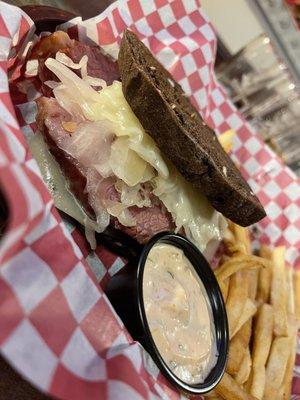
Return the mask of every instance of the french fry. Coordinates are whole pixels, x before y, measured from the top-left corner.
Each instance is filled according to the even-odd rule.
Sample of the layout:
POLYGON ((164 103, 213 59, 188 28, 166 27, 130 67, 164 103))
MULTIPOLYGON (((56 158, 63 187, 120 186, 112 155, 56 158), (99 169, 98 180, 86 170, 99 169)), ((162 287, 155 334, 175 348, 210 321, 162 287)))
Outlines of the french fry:
POLYGON ((283 381, 282 387, 283 397, 282 395, 283 400, 289 400, 291 397, 292 382, 294 365, 295 365, 296 354, 296 350, 297 336, 298 325, 295 320, 294 325, 294 326, 291 331, 291 337, 290 335, 291 345, 290 354, 288 360, 284 378, 283 381))
POLYGON ((286 289, 285 260, 284 261, 285 254, 285 249, 283 245, 274 249, 272 253, 272 261, 273 269, 271 289, 271 304, 273 305, 274 315, 274 334, 277 336, 288 336, 288 326, 286 306, 286 296, 287 298, 286 289))
POLYGON ((260 247, 259 251, 259 255, 264 258, 269 259, 271 259, 272 253, 271 249, 266 245, 264 244, 263 243, 260 247))
POLYGON ((222 379, 216 388, 216 392, 221 395, 222 398, 226 400, 255 400, 255 398, 243 390, 238 384, 226 371, 222 379))
POLYGON ((224 239, 224 242, 226 250, 226 254, 230 255, 231 256, 246 255, 247 253, 246 248, 244 244, 240 242, 235 242, 234 239, 235 240, 232 232, 230 231, 232 235, 233 239, 233 240, 232 242, 228 234, 228 237, 224 239))
POLYGON ((217 395, 213 395, 209 396, 205 395, 204 396, 205 399, 214 400, 222 400, 222 398, 216 394, 217 395))
POLYGON ((218 281, 222 294, 224 302, 226 302, 228 294, 229 288, 229 283, 230 283, 229 279, 225 279, 224 281, 222 280, 218 281))
POLYGON ((249 270, 262 268, 266 267, 269 263, 268 261, 260 257, 251 255, 252 256, 246 255, 241 255, 231 258, 223 264, 217 269, 216 268, 215 274, 218 280, 224 280, 228 278, 239 271, 247 269, 249 270))
POLYGON ((222 398, 216 395, 214 396, 209 396, 205 395, 204 397, 205 399, 214 400, 222 400, 222 398))
POLYGON ((253 362, 253 366, 263 366, 266 364, 269 354, 271 346, 272 341, 273 329, 273 319, 274 321, 273 313, 273 309, 271 305, 267 304, 264 304, 259 308, 257 317, 254 328, 253 349, 252 354, 253 362))
POLYGON ((232 334, 232 338, 234 336, 249 319, 253 317, 257 310, 257 308, 255 304, 251 299, 247 298, 242 312, 241 316, 235 329, 232 334))
POLYGON ((253 366, 252 375, 252 379, 251 383, 250 390, 249 389, 250 394, 259 400, 262 400, 264 395, 265 381, 266 377, 265 366, 263 365, 256 365, 258 366, 253 366))
POLYGON ((286 294, 287 292, 286 301, 286 310, 288 314, 294 314, 295 312, 295 301, 294 294, 293 275, 293 270, 290 265, 285 268, 286 282, 286 294))
POLYGON ((253 364, 252 377, 252 381, 250 387, 250 393, 255 397, 262 400, 263 396, 265 383, 265 365, 268 358, 272 341, 273 331, 273 309, 271 305, 267 304, 264 304, 259 308, 253 331, 253 339, 252 360, 253 364))
POLYGON ((227 314, 229 327, 229 336, 231 339, 240 319, 247 300, 248 292, 248 283, 243 272, 239 271, 230 278, 229 290, 226 305, 227 314))
POLYGON ((233 244, 235 239, 234 236, 234 235, 231 229, 228 228, 230 227, 227 227, 224 233, 223 240, 227 242, 229 244, 233 244))
POLYGON ((248 291, 249 297, 251 300, 255 300, 257 292, 258 282, 258 275, 259 271, 257 270, 252 270, 247 272, 248 278, 248 291))
POLYGON ((300 270, 298 270, 294 272, 293 280, 294 284, 294 289, 295 307, 295 315, 298 321, 300 321, 300 270))
POLYGON ((248 380, 251 370, 252 363, 250 351, 248 347, 243 358, 240 368, 238 372, 235 376, 235 378, 236 382, 240 385, 242 385, 248 380))
POLYGON ((251 244, 250 239, 249 230, 236 224, 233 224, 233 232, 237 242, 240 242, 244 244, 246 250, 246 254, 251 254, 251 244))
POLYGON ((249 319, 242 327, 238 332, 236 335, 240 340, 243 345, 244 345, 245 349, 248 347, 250 341, 251 335, 252 319, 249 319))
POLYGON ((213 390, 209 392, 204 395, 205 400, 206 399, 213 400, 221 400, 221 397, 217 394, 215 390, 213 390))
POLYGON ((272 276, 272 270, 269 265, 265 268, 263 268, 259 270, 258 282, 257 293, 257 300, 260 304, 265 303, 269 302, 270 296, 270 292, 272 276))
POLYGON ((232 375, 236 374, 238 371, 241 365, 246 349, 243 345, 242 341, 238 339, 236 334, 236 336, 234 336, 230 343, 229 348, 227 364, 226 371, 232 375))
POLYGON ((235 135, 235 131, 233 130, 228 130, 218 136, 218 139, 225 152, 230 152, 232 148, 233 138, 235 135))
POLYGON ((228 359, 225 375, 215 390, 207 399, 216 400, 221 397, 226 400, 240 399, 275 400, 286 400, 290 399, 294 362, 295 364, 297 328, 300 322, 300 271, 293 274, 292 268, 285 266, 285 248, 281 246, 272 250, 268 247, 263 245, 260 250, 259 257, 251 254, 251 249, 249 235, 247 230, 229 221, 229 228, 225 241, 226 254, 223 259, 223 263, 215 272, 225 299, 228 318, 230 339, 228 359))
POLYGON ((214 399, 217 395, 215 391, 213 389, 212 391, 204 394, 204 398, 206 399, 210 399, 210 400, 214 399))
POLYGON ((232 375, 236 374, 239 370, 242 361, 249 344, 251 335, 251 327, 252 321, 249 319, 236 334, 232 339, 230 343, 229 350, 227 366, 226 371, 232 375))
POLYGON ((266 368, 266 380, 264 396, 264 400, 282 400, 282 394, 280 398, 280 390, 282 387, 285 374, 287 368, 288 360, 290 355, 291 343, 291 337, 276 337, 273 342, 271 349, 270 354, 266 368))
MULTIPOLYGON (((258 302, 263 303, 268 302, 270 297, 270 292, 271 284, 272 272, 271 267, 272 266, 268 265, 264 268, 259 270, 258 284, 257 291, 257 298, 258 302)), ((271 251, 267 246, 263 245, 262 246, 259 253, 259 255, 262 257, 269 260, 271 257, 271 251)))
POLYGON ((253 373, 253 368, 251 368, 250 374, 247 381, 245 382, 243 386, 246 391, 246 392, 251 394, 250 391, 252 383, 253 373))

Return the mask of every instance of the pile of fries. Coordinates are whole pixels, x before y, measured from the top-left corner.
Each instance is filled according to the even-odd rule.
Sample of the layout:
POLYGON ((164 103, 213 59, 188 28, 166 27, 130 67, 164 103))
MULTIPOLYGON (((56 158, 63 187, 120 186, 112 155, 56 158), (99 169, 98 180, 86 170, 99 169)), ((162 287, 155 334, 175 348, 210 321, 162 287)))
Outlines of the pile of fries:
POLYGON ((292 379, 296 353, 296 341, 299 324, 300 300, 300 271, 294 273, 291 267, 285 265, 285 248, 281 246, 271 250, 267 246, 262 246, 258 257, 252 254, 248 230, 244 228, 231 224, 225 239, 226 253, 220 267, 215 272, 218 281, 222 291, 228 316, 230 341, 227 367, 223 378, 214 391, 207 394, 206 398, 210 399, 241 400, 253 399, 276 400, 290 399, 292 379))

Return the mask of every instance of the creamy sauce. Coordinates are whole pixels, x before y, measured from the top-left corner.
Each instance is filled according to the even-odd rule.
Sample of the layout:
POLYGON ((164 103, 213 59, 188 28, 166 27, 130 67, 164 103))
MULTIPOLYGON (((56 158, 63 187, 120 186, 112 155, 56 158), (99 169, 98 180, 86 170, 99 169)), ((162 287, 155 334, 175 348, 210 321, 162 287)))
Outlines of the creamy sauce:
POLYGON ((158 244, 151 249, 146 261, 143 280, 143 297, 146 316, 151 333, 156 346, 164 360, 175 375, 183 381, 190 384, 202 383, 217 362, 217 353, 215 335, 215 330, 212 313, 204 286, 190 262, 181 249, 169 244, 158 244))

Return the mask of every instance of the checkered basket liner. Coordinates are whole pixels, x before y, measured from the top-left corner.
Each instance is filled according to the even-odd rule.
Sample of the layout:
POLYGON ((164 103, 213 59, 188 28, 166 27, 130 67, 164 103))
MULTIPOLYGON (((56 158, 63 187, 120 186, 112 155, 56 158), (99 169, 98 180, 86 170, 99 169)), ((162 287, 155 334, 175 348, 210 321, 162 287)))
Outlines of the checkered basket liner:
MULTIPOLYGON (((184 397, 167 383, 149 357, 129 335, 102 291, 109 278, 123 266, 125 262, 100 246, 91 254, 83 236, 69 223, 63 222, 53 205, 53 201, 42 181, 36 162, 32 159, 26 140, 36 129, 34 116, 35 98, 40 95, 34 82, 23 80, 24 62, 21 55, 33 32, 32 21, 19 9, 0 1, 0 186, 9 206, 9 224, 0 246, 0 352, 26 379, 45 392, 62 399, 179 399, 184 397), (10 75, 10 92, 8 82, 8 71, 10 75)), ((125 27, 130 27, 163 63, 191 97, 207 123, 220 133, 232 128, 237 132, 232 157, 265 207, 268 217, 256 225, 254 232, 255 240, 273 245, 285 244, 287 248, 287 259, 296 269, 300 263, 300 181, 261 140, 256 132, 247 124, 228 99, 225 91, 217 82, 213 72, 216 50, 216 39, 214 31, 197 0, 121 0, 114 3, 100 15, 87 21, 77 18, 64 26, 72 37, 106 46, 119 42, 125 27)), ((293 388, 294 400, 300 395, 300 355, 297 355, 293 388)))

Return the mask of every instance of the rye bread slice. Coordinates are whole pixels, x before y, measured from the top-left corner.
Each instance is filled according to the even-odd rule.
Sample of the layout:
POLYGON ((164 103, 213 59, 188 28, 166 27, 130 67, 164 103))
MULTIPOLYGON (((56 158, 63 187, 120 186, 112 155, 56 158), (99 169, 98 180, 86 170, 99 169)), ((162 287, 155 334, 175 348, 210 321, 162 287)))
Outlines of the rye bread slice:
POLYGON ((180 86, 132 31, 126 30, 122 38, 118 60, 124 96, 147 133, 154 139, 162 151, 173 163, 181 174, 207 197, 213 207, 234 222, 242 226, 248 226, 260 220, 266 215, 263 207, 230 158, 224 151, 212 129, 206 125, 198 112, 190 102, 180 86))

